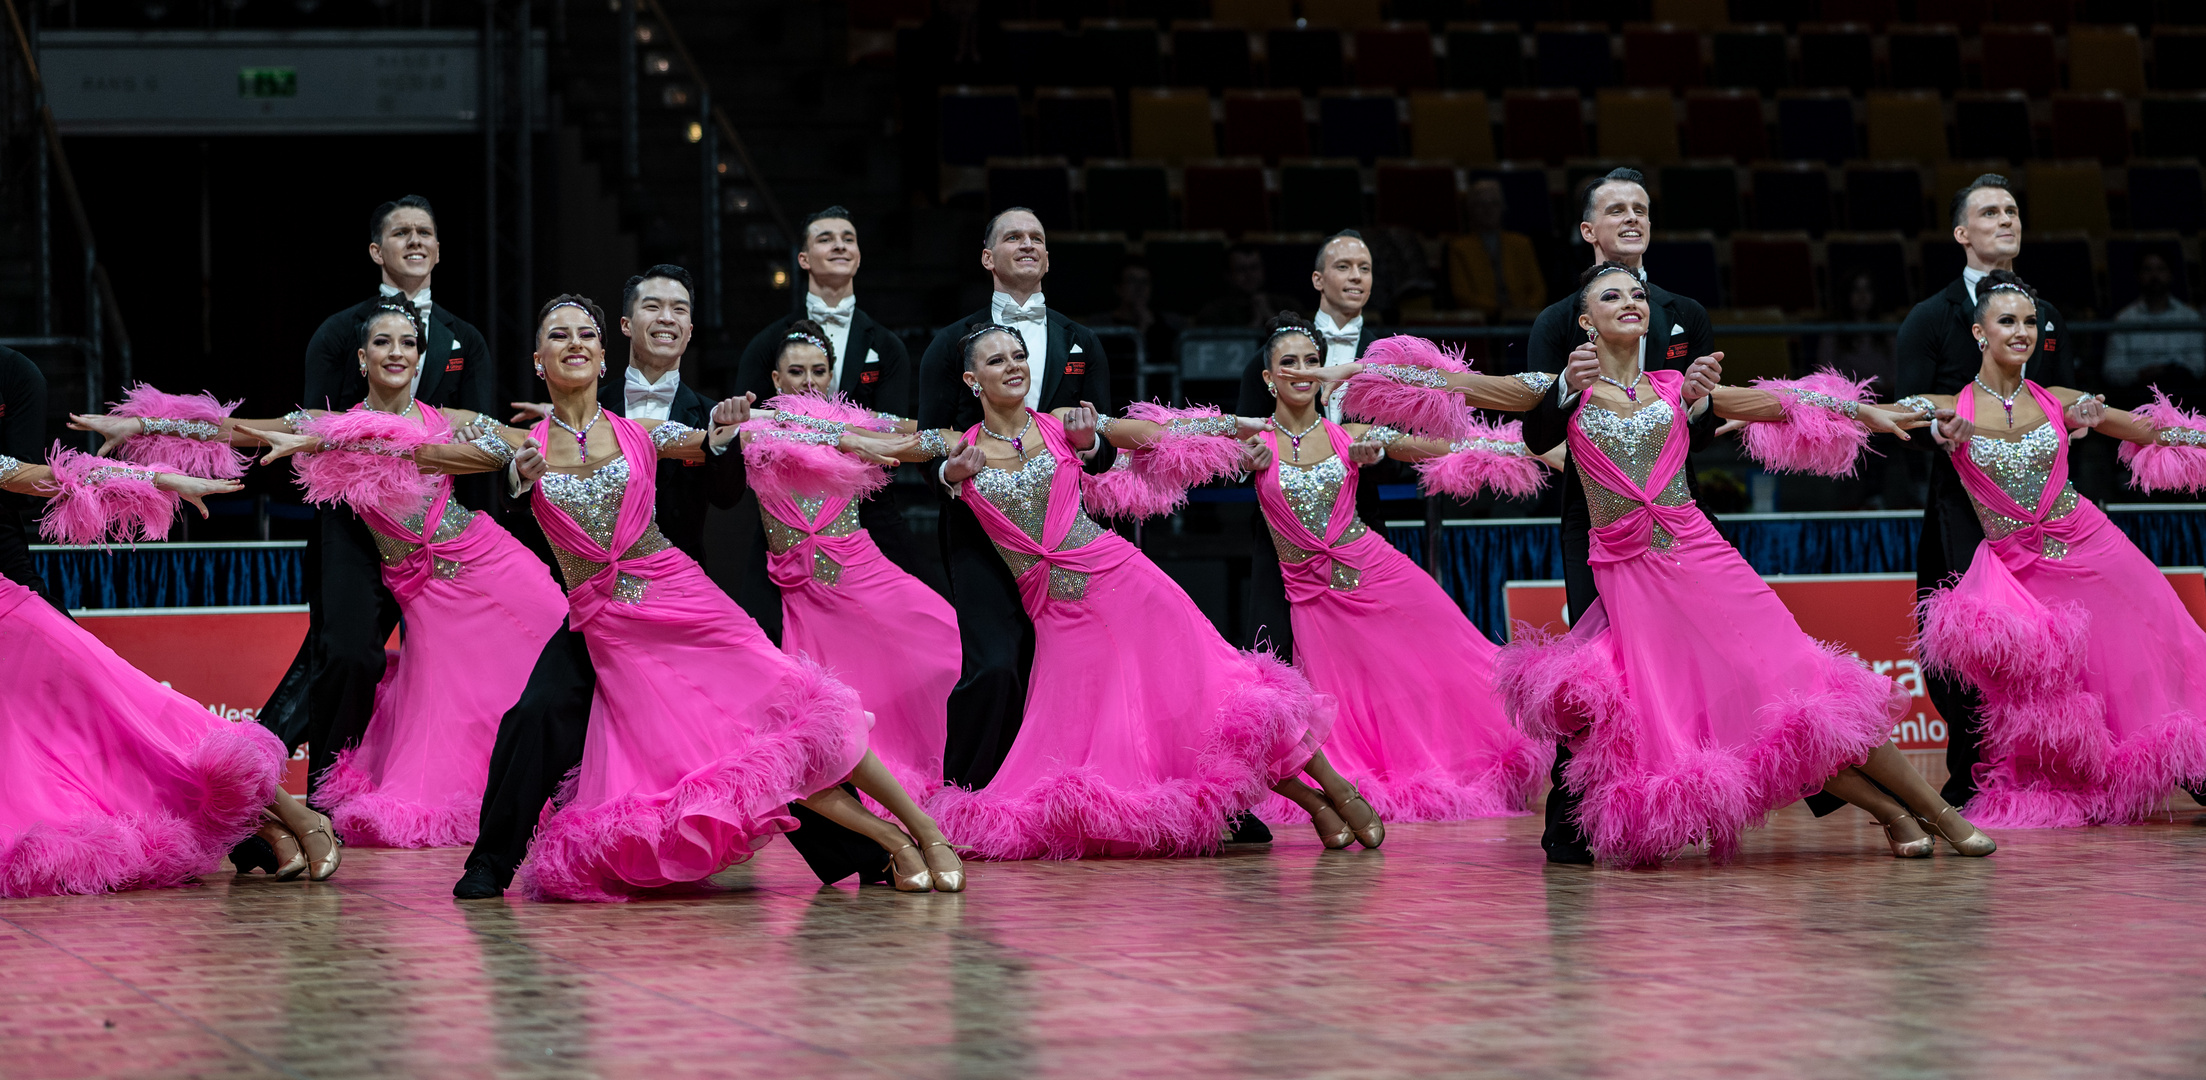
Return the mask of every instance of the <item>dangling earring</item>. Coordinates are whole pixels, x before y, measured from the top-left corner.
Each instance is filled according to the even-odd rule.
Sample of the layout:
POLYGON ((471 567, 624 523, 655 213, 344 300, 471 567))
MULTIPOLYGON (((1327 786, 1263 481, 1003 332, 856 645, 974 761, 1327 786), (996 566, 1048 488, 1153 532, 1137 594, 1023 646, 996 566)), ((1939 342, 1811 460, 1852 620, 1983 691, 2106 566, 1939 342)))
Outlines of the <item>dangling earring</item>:
POLYGON ((1984 339, 1977 339, 1976 344, 1980 351, 1987 348, 1987 341, 1984 339))
POLYGON ((535 376, 540 379, 544 378, 544 369, 540 363, 534 366, 534 370, 535 376))
POLYGON ((1267 392, 1273 397, 1277 398, 1277 389, 1275 383, 1267 381, 1266 386, 1267 392))
POLYGON ((972 395, 978 399, 982 393, 981 389, 976 383, 971 385, 972 395))
POLYGON ((607 369, 605 364, 601 362, 598 373, 598 378, 603 378, 607 373, 607 369))
POLYGON ((1597 341, 1598 333, 1596 329, 1588 327, 1586 332, 1588 343, 1593 343, 1597 341))
POLYGON ((359 369, 361 374, 364 376, 368 374, 368 364, 362 363, 359 369))

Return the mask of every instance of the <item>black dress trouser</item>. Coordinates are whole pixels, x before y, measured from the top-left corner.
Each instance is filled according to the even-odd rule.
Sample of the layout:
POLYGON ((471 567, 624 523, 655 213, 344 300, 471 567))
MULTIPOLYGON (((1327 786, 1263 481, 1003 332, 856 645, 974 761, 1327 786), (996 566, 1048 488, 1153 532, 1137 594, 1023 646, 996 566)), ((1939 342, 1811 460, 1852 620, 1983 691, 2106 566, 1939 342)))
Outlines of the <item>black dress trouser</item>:
POLYGON ((377 549, 366 525, 348 509, 326 509, 317 514, 321 536, 317 564, 308 568, 319 580, 318 595, 310 595, 310 629, 305 647, 309 653, 306 727, 302 735, 309 746, 309 775, 319 778, 341 750, 358 745, 373 715, 376 689, 387 669, 386 643, 401 619, 397 602, 383 582, 377 549))
POLYGON ((958 500, 947 500, 942 512, 941 530, 963 652, 961 676, 949 696, 944 768, 947 783, 977 789, 987 785, 1001 766, 1017 736, 1023 720, 1026 684, 1034 652, 1034 630, 1022 604, 1017 584, 970 509, 958 500))

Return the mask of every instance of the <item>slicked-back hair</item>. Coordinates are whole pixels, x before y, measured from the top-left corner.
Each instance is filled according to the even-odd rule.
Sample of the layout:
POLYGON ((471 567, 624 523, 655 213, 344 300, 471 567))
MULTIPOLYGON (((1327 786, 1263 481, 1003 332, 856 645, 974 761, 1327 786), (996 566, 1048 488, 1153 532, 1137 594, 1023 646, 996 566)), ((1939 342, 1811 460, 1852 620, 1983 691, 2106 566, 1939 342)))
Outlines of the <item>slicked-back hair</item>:
POLYGON ((856 226, 852 215, 846 208, 839 205, 832 205, 812 212, 805 218, 799 240, 800 245, 808 242, 812 231, 812 226, 819 221, 829 219, 839 219, 852 222, 853 232, 856 226))
POLYGON ((379 245, 383 242, 384 231, 390 216, 399 209, 418 209, 429 216, 433 227, 436 216, 430 202, 423 196, 408 194, 398 199, 379 204, 371 214, 369 241, 379 245))
POLYGON ((1325 268, 1330 247, 1337 241, 1344 239, 1351 239, 1361 243, 1365 242, 1360 232, 1353 229, 1344 229, 1324 239, 1321 244, 1315 259, 1313 270, 1322 272, 1325 268))
POLYGON ((683 287, 693 305, 695 301, 695 289, 691 275, 683 267, 673 264, 657 264, 632 277, 625 283, 621 310, 624 316, 631 315, 638 298, 641 284, 649 279, 661 278, 673 281, 683 287))
POLYGON ((1967 215, 1967 206, 1970 196, 1977 191, 1989 188, 1994 188, 2011 193, 2011 187, 2007 178, 1999 174, 1987 173, 1980 175, 1958 191, 1953 197, 1951 204, 1951 227, 1958 228, 1964 223, 1967 215))
POLYGON ((993 248, 997 235, 997 228, 1001 218, 1011 213, 1025 213, 1033 215, 1039 223, 1039 215, 1031 209, 1023 206, 1012 206, 1003 210, 990 217, 984 227, 984 250, 993 248))
POLYGON ((1581 192, 1581 222, 1593 221, 1596 191, 1607 184, 1620 182, 1634 184, 1646 190, 1645 176, 1640 171, 1626 167, 1619 167, 1602 176, 1589 179, 1581 192))

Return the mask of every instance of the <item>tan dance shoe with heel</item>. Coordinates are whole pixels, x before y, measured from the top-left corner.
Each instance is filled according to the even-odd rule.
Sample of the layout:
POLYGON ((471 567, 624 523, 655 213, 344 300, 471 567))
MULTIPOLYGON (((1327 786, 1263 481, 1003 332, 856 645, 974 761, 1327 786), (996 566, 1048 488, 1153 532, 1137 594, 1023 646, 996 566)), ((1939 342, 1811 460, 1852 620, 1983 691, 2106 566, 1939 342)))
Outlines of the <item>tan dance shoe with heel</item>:
POLYGON ((1376 849, 1382 844, 1385 834, 1385 826, 1375 810, 1358 792, 1354 792, 1337 806, 1344 823, 1348 822, 1348 806, 1353 803, 1362 804, 1364 815, 1369 818, 1368 823, 1360 826, 1349 824, 1355 840, 1366 849, 1376 849))
POLYGON ((1997 851, 1997 844, 1980 829, 1960 817, 1956 808, 1948 805, 1932 818, 1917 817, 1924 825, 1951 844, 1957 853, 1969 857, 1985 857, 1997 851), (1958 839, 1945 827, 1949 817, 1953 821, 1968 827, 1968 834, 1958 839))
POLYGON ((934 885, 932 872, 927 866, 923 854, 915 844, 908 842, 890 853, 889 877, 896 891, 909 893, 933 891, 934 885), (907 873, 897 868, 897 857, 910 850, 919 860, 920 864, 918 871, 907 873))
MULTIPOLYGON (((960 858, 958 869, 946 871, 934 870, 930 861, 929 866, 934 890, 951 893, 962 892, 965 887, 965 877, 960 858)), ((927 849, 941 848, 953 859, 959 859, 952 844, 937 841, 926 844, 927 849)), ((922 852, 923 862, 926 853, 922 852)))
POLYGON ((1927 858, 1934 853, 1935 839, 1928 835, 1904 843, 1897 840, 1892 831, 1895 825, 1902 821, 1908 820, 1912 815, 1903 815, 1890 822, 1878 822, 1885 834, 1893 857, 1902 859, 1927 858))

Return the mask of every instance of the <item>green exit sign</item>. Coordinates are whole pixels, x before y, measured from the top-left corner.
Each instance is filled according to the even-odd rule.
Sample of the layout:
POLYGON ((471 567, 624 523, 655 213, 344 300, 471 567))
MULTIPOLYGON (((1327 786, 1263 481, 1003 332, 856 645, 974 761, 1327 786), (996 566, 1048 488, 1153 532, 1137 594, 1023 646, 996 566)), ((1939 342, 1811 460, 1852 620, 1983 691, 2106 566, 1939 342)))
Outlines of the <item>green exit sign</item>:
POLYGON ((239 96, 254 98, 296 97, 298 90, 296 69, 288 67, 246 67, 240 69, 238 79, 239 96))

